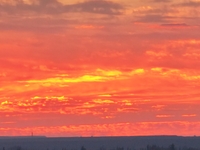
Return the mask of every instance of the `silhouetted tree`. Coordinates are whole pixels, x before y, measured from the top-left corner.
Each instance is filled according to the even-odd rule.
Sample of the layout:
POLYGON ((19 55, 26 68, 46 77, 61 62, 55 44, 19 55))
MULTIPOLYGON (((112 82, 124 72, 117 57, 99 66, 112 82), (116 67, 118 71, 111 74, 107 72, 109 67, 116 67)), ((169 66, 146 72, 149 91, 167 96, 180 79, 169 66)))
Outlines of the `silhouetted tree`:
POLYGON ((124 148, 122 147, 117 147, 117 149, 115 150, 124 150, 124 148))
POLYGON ((87 149, 83 146, 82 145, 81 150, 85 150, 87 149))
POLYGON ((175 150, 175 146, 176 145, 172 144, 169 146, 169 150, 175 150))
POLYGON ((99 150, 105 150, 107 149, 103 146, 101 146, 99 150))

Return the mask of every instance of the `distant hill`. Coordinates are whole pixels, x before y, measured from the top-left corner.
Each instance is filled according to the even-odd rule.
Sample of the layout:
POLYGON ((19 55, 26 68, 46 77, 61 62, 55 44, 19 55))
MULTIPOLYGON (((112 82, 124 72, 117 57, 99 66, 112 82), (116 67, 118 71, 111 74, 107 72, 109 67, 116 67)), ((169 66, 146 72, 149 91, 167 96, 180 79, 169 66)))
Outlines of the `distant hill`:
POLYGON ((37 139, 38 138, 48 138, 45 136, 0 136, 0 139, 24 139, 31 138, 29 139, 33 138, 37 139))
POLYGON ((87 150, 148 150, 159 150, 168 150, 166 149, 162 149, 162 147, 168 148, 169 146, 174 144, 175 148, 173 149, 178 150, 200 150, 200 137, 196 136, 187 137, 179 136, 167 136, 163 135, 165 136, 142 136, 120 137, 56 137, 34 136, 14 136, 0 137, 0 150, 4 148, 6 150, 16 150, 11 148, 20 148, 18 147, 24 148, 19 150, 53 150, 80 150, 82 146, 87 150), (191 147, 193 148, 191 149, 187 149, 191 147))

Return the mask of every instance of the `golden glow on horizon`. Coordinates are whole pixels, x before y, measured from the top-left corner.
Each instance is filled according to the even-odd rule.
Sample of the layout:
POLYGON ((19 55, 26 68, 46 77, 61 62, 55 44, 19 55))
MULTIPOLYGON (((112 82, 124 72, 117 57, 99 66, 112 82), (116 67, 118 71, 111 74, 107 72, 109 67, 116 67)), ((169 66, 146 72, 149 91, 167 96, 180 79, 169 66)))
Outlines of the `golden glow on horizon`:
MULTIPOLYGON (((86 125, 88 124, 80 125, 56 126, 51 126, 47 128, 46 126, 35 127, 31 128, 14 128, 14 132, 12 132, 12 136, 21 134, 26 136, 30 134, 30 131, 34 131, 35 136, 36 135, 46 135, 51 137, 56 135, 63 136, 80 136, 91 137, 91 135, 96 136, 107 136, 105 135, 116 136, 147 135, 155 135, 169 133, 167 134, 172 135, 174 134, 179 135, 180 131, 183 131, 181 135, 187 136, 190 135, 194 135, 198 134, 198 129, 200 125, 200 122, 175 121, 169 122, 170 121, 166 121, 164 122, 148 122, 130 123, 128 122, 112 124, 100 124, 86 125), (120 132, 116 132, 119 131, 120 129, 120 132)), ((0 127, 0 132, 1 130, 2 135, 8 135, 9 132, 12 131, 12 128, 8 128, 0 127)), ((4 124, 15 124, 15 122, 4 122, 4 124)))

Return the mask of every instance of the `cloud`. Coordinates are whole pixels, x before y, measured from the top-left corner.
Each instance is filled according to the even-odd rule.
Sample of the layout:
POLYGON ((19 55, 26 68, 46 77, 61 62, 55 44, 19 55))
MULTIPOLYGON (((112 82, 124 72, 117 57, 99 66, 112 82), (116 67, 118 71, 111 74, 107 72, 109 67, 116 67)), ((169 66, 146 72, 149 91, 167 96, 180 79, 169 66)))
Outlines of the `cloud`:
POLYGON ((200 1, 187 1, 189 2, 184 2, 176 5, 178 5, 178 6, 191 7, 200 7, 200 1))
POLYGON ((95 1, 87 1, 82 3, 78 3, 73 5, 70 5, 66 6, 66 9, 70 10, 68 11, 81 12, 96 13, 103 14, 116 15, 121 14, 120 11, 121 10, 124 8, 119 4, 113 2, 101 0, 97 0, 95 1))
POLYGON ((182 117, 196 117, 198 115, 196 114, 183 114, 182 117))
MULTIPOLYGON (((103 18, 105 19, 109 16, 114 16, 122 14, 123 6, 117 3, 109 1, 103 0, 88 1, 72 4, 64 4, 56 0, 33 0, 29 3, 21 0, 13 1, 15 2, 9 1, 3 2, 0 0, 0 13, 1 19, 0 26, 0 30, 30 31, 40 33, 56 33, 59 31, 63 31, 67 29, 72 28, 71 25, 79 26, 83 19, 85 20, 93 22, 103 18), (90 14, 88 17, 85 13, 90 14)), ((97 26, 91 23, 90 23, 91 26, 97 26)), ((100 25, 103 26, 105 25, 100 25)))
POLYGON ((168 24, 163 24, 159 25, 162 27, 171 28, 183 28, 190 27, 190 26, 184 23, 174 23, 176 24, 172 23, 166 23, 168 24))
POLYGON ((162 3, 166 3, 167 1, 167 3, 172 1, 170 0, 151 0, 151 2, 162 3))
POLYGON ((56 0, 40 0, 32 1, 32 3, 30 4, 28 4, 20 0, 18 0, 14 6, 13 4, 8 2, 6 3, 1 3, 0 6, 0 10, 1 14, 3 12, 10 14, 23 13, 25 16, 25 13, 35 13, 54 14, 59 14, 73 12, 80 12, 93 13, 111 15, 117 15, 121 14, 121 10, 123 9, 123 6, 117 3, 112 2, 103 0, 87 1, 79 3, 68 5, 63 4, 59 2, 56 0))
POLYGON ((156 115, 157 118, 169 118, 174 117, 174 115, 156 115))
POLYGON ((188 26, 188 25, 184 23, 179 23, 181 24, 163 24, 160 26, 188 26))
POLYGON ((162 22, 168 22, 168 21, 171 17, 160 15, 155 14, 157 15, 150 15, 152 14, 148 15, 150 14, 146 15, 139 17, 137 17, 139 18, 135 21, 140 22, 152 23, 155 22, 155 23, 162 22))

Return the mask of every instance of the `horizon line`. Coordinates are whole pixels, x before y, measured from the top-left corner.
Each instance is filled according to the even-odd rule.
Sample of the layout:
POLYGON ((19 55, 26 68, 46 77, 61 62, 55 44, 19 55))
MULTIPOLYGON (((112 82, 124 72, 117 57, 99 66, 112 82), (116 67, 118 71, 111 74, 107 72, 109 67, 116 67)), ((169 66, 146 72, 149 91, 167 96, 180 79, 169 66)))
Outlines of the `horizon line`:
POLYGON ((21 135, 23 136, 0 136, 0 140, 2 138, 113 138, 128 137, 200 137, 199 135, 192 135, 188 136, 180 135, 140 135, 124 136, 108 136, 110 135, 106 136, 93 136, 95 135, 89 136, 53 136, 37 135, 23 135, 25 136, 21 135))

